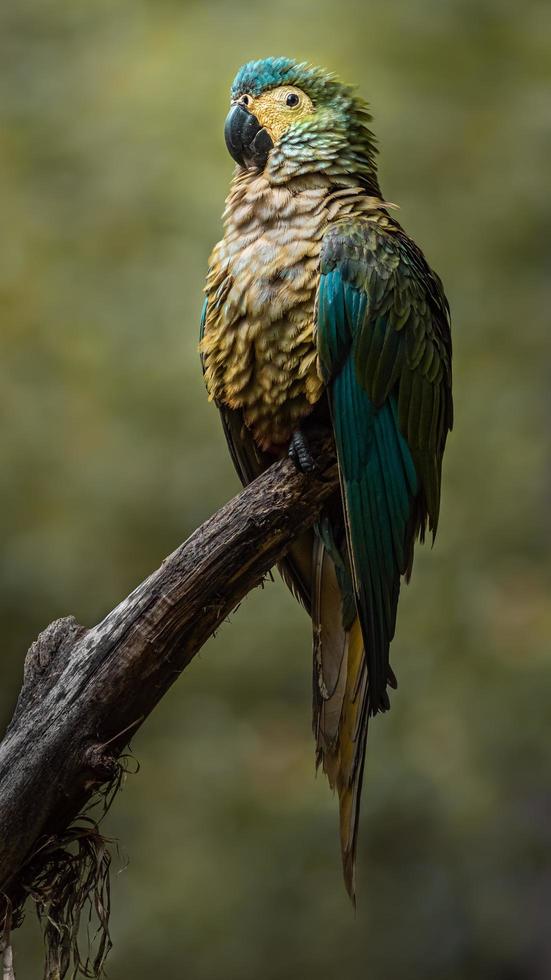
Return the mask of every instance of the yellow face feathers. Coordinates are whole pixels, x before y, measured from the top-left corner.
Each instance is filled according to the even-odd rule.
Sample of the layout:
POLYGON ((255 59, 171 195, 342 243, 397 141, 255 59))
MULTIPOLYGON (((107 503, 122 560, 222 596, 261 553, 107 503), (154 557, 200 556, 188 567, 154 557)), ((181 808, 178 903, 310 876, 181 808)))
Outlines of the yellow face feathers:
POLYGON ((306 93, 297 87, 290 85, 285 85, 264 92, 257 97, 247 94, 242 95, 237 101, 255 116, 261 127, 265 128, 274 143, 280 138, 294 122, 304 119, 312 115, 314 111, 313 103, 306 93))

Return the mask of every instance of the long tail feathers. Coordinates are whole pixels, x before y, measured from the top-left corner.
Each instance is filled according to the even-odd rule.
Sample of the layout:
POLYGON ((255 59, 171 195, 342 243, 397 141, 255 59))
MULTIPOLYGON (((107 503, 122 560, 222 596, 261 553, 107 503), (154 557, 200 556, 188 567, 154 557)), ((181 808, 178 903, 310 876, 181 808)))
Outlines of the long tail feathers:
MULTIPOLYGON (((330 529, 326 528, 323 541, 320 534, 308 531, 297 540, 278 567, 287 585, 312 616, 314 634, 313 725, 316 742, 316 760, 327 775, 331 787, 338 791, 340 807, 340 834, 343 869, 347 891, 355 904, 355 861, 360 799, 368 721, 367 700, 367 670, 361 632, 355 611, 352 582, 346 554, 340 554, 334 543, 330 529)), ((262 459, 251 438, 247 439, 241 414, 226 409, 222 414, 225 433, 236 468, 245 485, 267 466, 271 460, 262 459)))
POLYGON ((345 885, 351 899, 355 905, 355 861, 361 789, 368 723, 367 672, 362 635, 358 619, 354 620, 349 629, 342 627, 342 597, 333 561, 321 542, 317 542, 314 551, 312 613, 314 628, 314 730, 317 748, 317 758, 328 778, 331 788, 336 789, 339 795, 341 852, 345 885))
POLYGON ((351 899, 355 905, 355 872, 357 837, 362 783, 368 725, 367 686, 367 675, 362 635, 357 619, 349 632, 346 683, 342 707, 337 750, 332 767, 335 773, 334 784, 339 795, 341 851, 345 884, 351 899))

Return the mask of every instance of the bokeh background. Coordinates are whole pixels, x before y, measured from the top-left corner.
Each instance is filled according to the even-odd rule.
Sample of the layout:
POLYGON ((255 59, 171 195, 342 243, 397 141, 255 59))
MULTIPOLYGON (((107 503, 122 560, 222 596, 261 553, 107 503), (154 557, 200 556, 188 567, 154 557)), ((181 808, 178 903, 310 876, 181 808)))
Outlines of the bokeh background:
MULTIPOLYGON (((231 79, 243 60, 283 53, 327 65, 358 85, 373 105, 384 194, 401 205, 401 220, 442 275, 453 311, 457 424, 447 451, 441 527, 435 549, 419 549, 413 582, 403 593, 392 660, 401 682, 390 713, 371 727, 359 857, 359 906, 354 916, 341 885, 335 805, 323 779, 314 777, 310 717, 310 624, 279 581, 251 595, 185 673, 132 742, 141 772, 129 778, 105 825, 123 852, 114 860, 111 980, 338 978, 381 980, 543 980, 551 975, 551 784, 550 425, 551 193, 551 5, 507 0, 311 0, 252 3, 247 0, 20 0, 0 5, 1 414, 0 721, 8 722, 21 680, 24 651, 42 626, 69 612, 86 625, 97 621, 197 525, 238 489, 215 411, 206 401, 196 349, 202 285, 232 169, 221 135, 231 79)), ((31 913, 16 940, 18 978, 39 977, 42 940, 31 913)))

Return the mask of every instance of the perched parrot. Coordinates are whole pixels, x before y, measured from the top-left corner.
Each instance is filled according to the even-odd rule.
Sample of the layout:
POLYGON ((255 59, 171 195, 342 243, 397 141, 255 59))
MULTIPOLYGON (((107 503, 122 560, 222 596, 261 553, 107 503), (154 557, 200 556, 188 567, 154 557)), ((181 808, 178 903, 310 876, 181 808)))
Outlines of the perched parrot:
POLYGON ((450 312, 441 282, 393 215, 393 207, 382 198, 377 176, 376 147, 367 103, 330 72, 282 57, 246 63, 235 77, 225 129, 226 145, 236 165, 224 213, 224 235, 210 256, 201 326, 200 352, 208 396, 219 408, 233 462, 244 485, 250 482, 276 458, 289 453, 302 470, 313 467, 307 434, 324 426, 333 428, 341 484, 314 530, 298 538, 280 566, 283 578, 312 616, 314 669, 313 726, 317 759, 339 796, 341 851, 346 888, 354 901, 357 828, 369 716, 389 709, 388 687, 397 687, 388 657, 394 633, 401 578, 410 579, 415 541, 437 531, 443 452, 452 421, 450 312))

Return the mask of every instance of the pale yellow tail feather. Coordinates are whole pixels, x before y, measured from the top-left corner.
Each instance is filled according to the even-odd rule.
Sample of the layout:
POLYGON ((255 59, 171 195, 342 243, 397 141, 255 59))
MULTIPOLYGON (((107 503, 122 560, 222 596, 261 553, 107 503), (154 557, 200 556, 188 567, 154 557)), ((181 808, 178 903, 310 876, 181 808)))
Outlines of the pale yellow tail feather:
POLYGON ((336 575, 334 563, 321 542, 316 542, 313 555, 312 616, 314 636, 314 704, 313 723, 316 740, 316 756, 328 778, 331 787, 337 790, 339 797, 341 854, 345 884, 351 899, 355 903, 355 861, 362 777, 368 724, 367 697, 367 670, 362 636, 358 618, 347 632, 342 625, 342 597, 336 575))
POLYGON ((312 568, 313 572, 312 593, 313 655, 313 727, 316 740, 318 764, 325 752, 334 748, 336 744, 346 677, 346 659, 348 640, 347 634, 342 624, 342 598, 333 561, 318 538, 314 544, 312 568))
POLYGON ((355 864, 361 791, 368 722, 367 699, 367 675, 362 635, 358 620, 355 620, 348 634, 346 665, 346 679, 342 696, 337 740, 333 747, 325 746, 322 753, 322 764, 332 786, 336 788, 339 796, 341 853, 344 878, 348 893, 355 904, 355 864))

